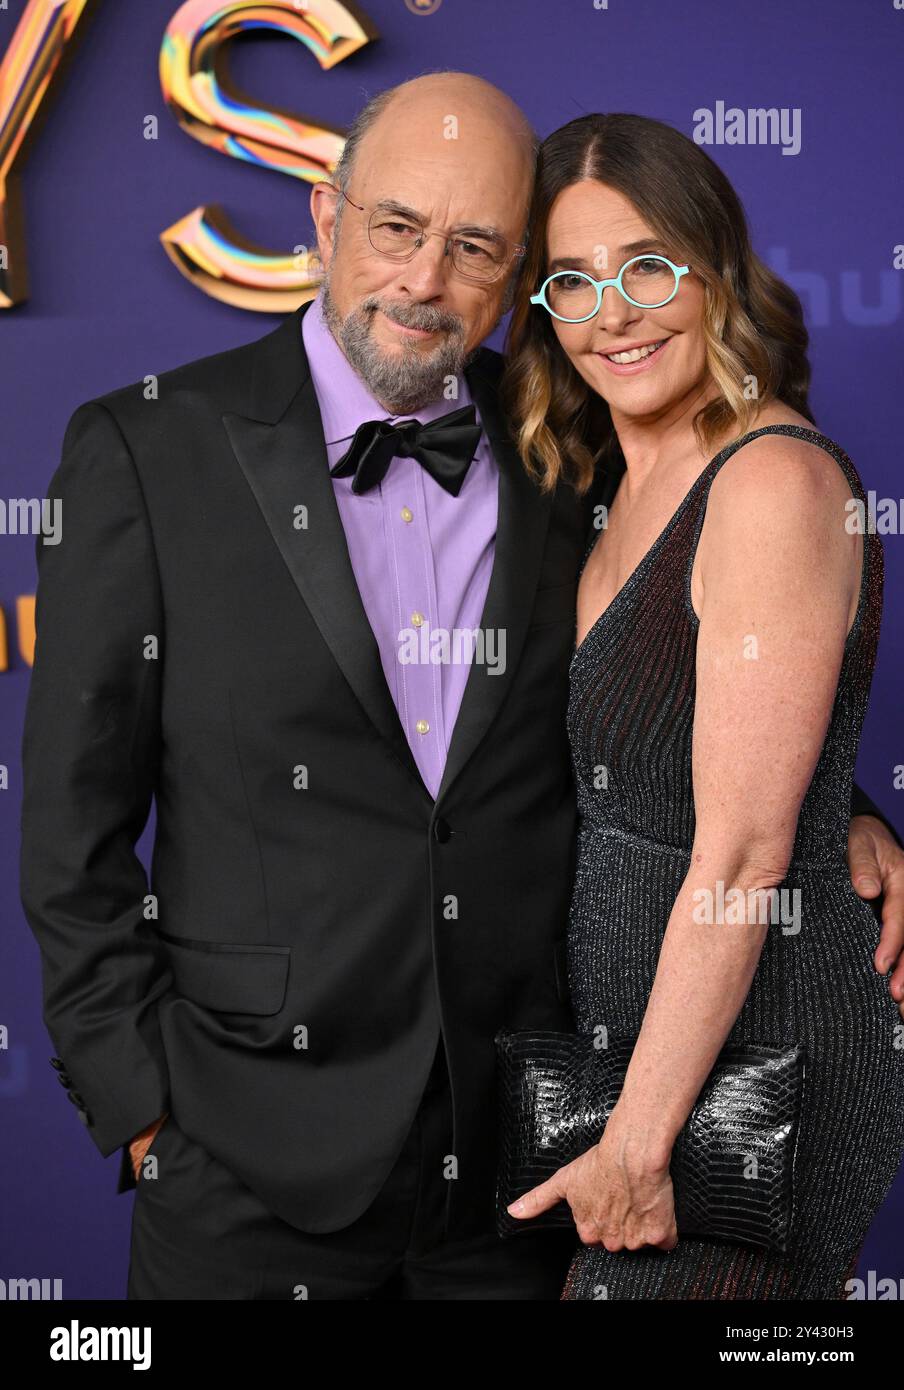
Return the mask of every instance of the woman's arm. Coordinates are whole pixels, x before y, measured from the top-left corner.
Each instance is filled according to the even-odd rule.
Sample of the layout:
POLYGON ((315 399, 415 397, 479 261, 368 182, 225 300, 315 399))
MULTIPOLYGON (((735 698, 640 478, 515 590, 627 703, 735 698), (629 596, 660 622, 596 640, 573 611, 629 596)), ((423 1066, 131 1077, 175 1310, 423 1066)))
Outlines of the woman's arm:
POLYGON ((859 595, 862 539, 844 529, 844 503, 851 495, 843 474, 818 447, 782 436, 760 436, 727 460, 712 485, 698 552, 701 584, 693 739, 693 786, 697 822, 690 866, 670 914, 643 1022, 622 1091, 599 1143, 528 1192, 507 1210, 527 1220, 564 1199, 570 1206, 580 1240, 612 1250, 675 1246, 677 1235, 669 1164, 674 1143, 745 1001, 769 926, 750 912, 746 924, 699 920, 734 888, 747 892, 776 888, 786 875, 793 848, 799 811, 821 750, 832 710, 846 635, 859 595))
POLYGON ((752 908, 749 892, 779 886, 789 866, 800 807, 820 754, 833 705, 846 635, 859 592, 862 538, 844 528, 844 503, 852 495, 843 474, 819 447, 781 436, 766 436, 745 446, 722 467, 712 486, 698 555, 702 594, 697 650, 697 687, 693 737, 693 784, 697 822, 691 864, 670 916, 646 1013, 619 1105, 619 1128, 655 1160, 666 1158, 747 996, 769 926, 756 920, 738 926, 712 920, 718 903, 735 887, 752 908))

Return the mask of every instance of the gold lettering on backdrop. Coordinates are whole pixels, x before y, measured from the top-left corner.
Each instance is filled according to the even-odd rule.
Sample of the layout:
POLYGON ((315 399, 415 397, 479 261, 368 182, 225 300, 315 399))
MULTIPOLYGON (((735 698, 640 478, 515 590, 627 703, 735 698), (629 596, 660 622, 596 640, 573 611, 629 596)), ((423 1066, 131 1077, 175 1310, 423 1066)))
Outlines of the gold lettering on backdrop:
MULTIPOLYGON (((377 29, 358 7, 333 0, 272 0, 264 5, 245 0, 189 0, 175 14, 164 36, 159 65, 163 94, 180 125, 195 138, 227 155, 312 183, 330 177, 341 154, 345 135, 338 129, 281 109, 253 106, 230 81, 223 47, 244 30, 269 28, 302 41, 327 71, 378 37, 377 29)), ((100 0, 29 0, 0 64, 0 308, 8 308, 29 298, 23 210, 19 174, 48 109, 47 101, 74 52, 74 37, 83 33, 100 0)), ((314 295, 318 281, 315 257, 307 250, 280 255, 254 245, 234 229, 220 207, 211 205, 197 208, 161 234, 163 246, 182 274, 211 297, 258 312, 287 312, 314 295)), ((35 596, 27 595, 16 598, 17 649, 28 666, 33 665, 35 641, 35 596)), ((9 671, 9 655, 6 616, 0 609, 0 672, 9 671)))
POLYGON ((16 602, 18 641, 19 650, 22 658, 29 666, 33 666, 36 635, 35 630, 35 605, 36 601, 34 595, 18 596, 16 602))
MULTIPOLYGON (((294 38, 305 45, 325 70, 331 69, 379 36, 373 24, 358 8, 331 0, 273 0, 269 3, 253 3, 249 0, 189 0, 176 11, 164 35, 159 64, 161 87, 170 110, 187 134, 225 155, 313 184, 329 178, 340 156, 345 139, 341 130, 279 108, 259 106, 231 82, 226 62, 228 43, 244 31, 267 29, 294 38)), ((256 245, 239 233, 218 204, 198 207, 161 233, 163 247, 180 272, 205 294, 238 307, 266 313, 288 312, 314 296, 319 280, 319 264, 311 248, 299 247, 281 254, 256 245)))
MULTIPOLYGON (((33 666, 35 643, 35 594, 18 596, 15 601, 16 613, 17 645, 22 658, 28 666, 33 666)), ((0 606, 0 673, 7 673, 10 669, 9 637, 5 610, 0 606)))
POLYGON ((0 309, 8 309, 29 298, 24 209, 20 184, 20 173, 48 110, 48 96, 58 87, 60 78, 74 50, 74 35, 85 32, 85 21, 100 0, 29 0, 0 63, 0 309))

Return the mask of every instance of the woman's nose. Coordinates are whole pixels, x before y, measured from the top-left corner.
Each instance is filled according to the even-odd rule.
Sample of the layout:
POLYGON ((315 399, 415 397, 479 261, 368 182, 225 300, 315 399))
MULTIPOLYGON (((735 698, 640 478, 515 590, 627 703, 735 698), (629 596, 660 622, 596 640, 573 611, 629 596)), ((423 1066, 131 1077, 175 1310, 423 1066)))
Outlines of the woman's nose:
POLYGON ((613 284, 603 288, 600 307, 596 319, 597 324, 611 334, 623 332, 625 326, 640 316, 641 311, 629 303, 613 284))

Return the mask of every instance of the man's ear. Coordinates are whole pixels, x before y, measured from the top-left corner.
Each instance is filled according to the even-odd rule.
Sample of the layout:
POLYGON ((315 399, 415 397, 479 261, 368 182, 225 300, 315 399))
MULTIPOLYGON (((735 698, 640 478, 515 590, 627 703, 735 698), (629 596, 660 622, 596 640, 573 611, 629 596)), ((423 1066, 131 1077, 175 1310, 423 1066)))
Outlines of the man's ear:
POLYGON ((333 239, 339 201, 339 195, 324 184, 315 184, 311 190, 310 209, 317 239, 319 258, 325 270, 328 266, 332 257, 333 239))

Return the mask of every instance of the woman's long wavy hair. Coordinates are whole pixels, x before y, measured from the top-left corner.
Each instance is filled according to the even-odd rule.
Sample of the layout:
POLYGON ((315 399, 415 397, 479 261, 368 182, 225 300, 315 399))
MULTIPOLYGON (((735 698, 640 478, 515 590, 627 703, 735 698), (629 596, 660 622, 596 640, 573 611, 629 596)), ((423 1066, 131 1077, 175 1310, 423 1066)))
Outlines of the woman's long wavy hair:
POLYGON ((522 460, 545 492, 553 490, 561 479, 585 494, 598 467, 619 467, 623 462, 608 407, 575 370, 557 341, 549 314, 528 300, 546 277, 548 218, 556 198, 567 186, 594 179, 623 193, 677 261, 689 264, 704 284, 703 322, 709 371, 721 394, 696 413, 693 428, 704 451, 728 430, 732 439, 746 432, 757 411, 770 399, 779 399, 812 421, 808 400, 810 369, 807 354, 808 336, 799 299, 752 251, 743 205, 718 165, 688 137, 662 122, 632 114, 591 114, 575 119, 548 137, 541 147, 529 221, 528 248, 522 268, 507 340, 502 393, 522 460))

